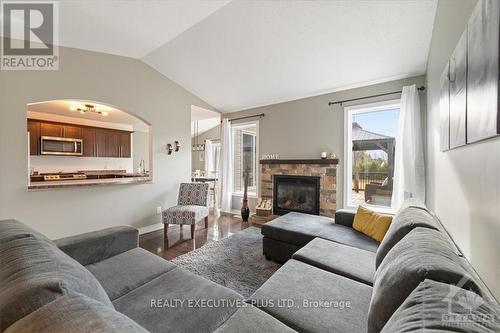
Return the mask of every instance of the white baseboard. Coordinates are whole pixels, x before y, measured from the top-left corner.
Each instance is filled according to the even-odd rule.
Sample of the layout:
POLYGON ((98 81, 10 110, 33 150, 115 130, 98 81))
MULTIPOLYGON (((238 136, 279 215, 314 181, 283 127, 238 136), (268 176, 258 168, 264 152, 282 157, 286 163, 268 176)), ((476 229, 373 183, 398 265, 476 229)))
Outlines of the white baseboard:
POLYGON ((158 230, 163 229, 163 223, 158 223, 156 224, 149 225, 139 228, 138 227, 139 233, 140 235, 158 230))

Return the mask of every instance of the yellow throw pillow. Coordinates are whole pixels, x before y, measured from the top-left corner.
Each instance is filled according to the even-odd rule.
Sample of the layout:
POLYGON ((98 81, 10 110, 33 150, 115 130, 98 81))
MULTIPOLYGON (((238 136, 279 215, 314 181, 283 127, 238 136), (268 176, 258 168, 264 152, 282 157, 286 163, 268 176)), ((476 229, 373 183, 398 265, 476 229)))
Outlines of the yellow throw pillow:
POLYGON ((392 216, 375 212, 364 207, 359 206, 354 218, 353 227, 356 230, 380 242, 381 242, 385 235, 392 221, 392 216))

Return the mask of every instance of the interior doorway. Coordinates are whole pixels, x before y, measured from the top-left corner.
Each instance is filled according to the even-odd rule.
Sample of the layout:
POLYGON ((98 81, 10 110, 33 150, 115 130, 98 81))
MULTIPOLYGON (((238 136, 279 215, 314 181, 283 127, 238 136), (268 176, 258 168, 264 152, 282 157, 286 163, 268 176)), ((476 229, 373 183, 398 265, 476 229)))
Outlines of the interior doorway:
MULTIPOLYGON (((194 182, 204 182, 209 183, 209 206, 213 209, 217 207, 217 193, 219 173, 220 147, 220 123, 221 117, 220 113, 196 106, 191 105, 191 135, 192 145, 191 180, 194 182)), ((214 209, 214 213, 218 210, 214 209)))

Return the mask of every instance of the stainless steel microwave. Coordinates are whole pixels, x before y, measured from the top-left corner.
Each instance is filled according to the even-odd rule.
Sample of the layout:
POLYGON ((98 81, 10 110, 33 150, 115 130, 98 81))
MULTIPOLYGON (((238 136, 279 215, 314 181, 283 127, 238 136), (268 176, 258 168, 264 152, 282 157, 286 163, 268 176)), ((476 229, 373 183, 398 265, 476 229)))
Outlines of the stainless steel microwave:
POLYGON ((41 155, 51 155, 74 156, 83 156, 83 143, 82 139, 66 138, 59 137, 41 136, 41 155))

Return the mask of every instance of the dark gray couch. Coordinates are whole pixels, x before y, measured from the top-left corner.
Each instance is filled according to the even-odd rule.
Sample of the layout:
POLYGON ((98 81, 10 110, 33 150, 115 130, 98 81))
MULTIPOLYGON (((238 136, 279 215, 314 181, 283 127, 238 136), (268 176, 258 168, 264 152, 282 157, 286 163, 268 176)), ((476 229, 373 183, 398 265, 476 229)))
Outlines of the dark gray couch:
POLYGON ((293 329, 302 332, 408 332, 435 331, 460 332, 500 332, 500 309, 498 303, 454 244, 435 215, 428 211, 425 206, 417 202, 409 202, 396 215, 382 243, 375 242, 352 228, 354 212, 343 210, 337 211, 335 219, 292 213, 280 217, 262 226, 263 242, 263 252, 266 257, 285 264, 249 298, 249 302, 270 314, 293 329), (275 306, 282 299, 290 300, 288 306, 275 306))
POLYGON ((444 231, 436 217, 423 206, 411 204, 397 214, 383 241, 379 244, 352 229, 353 212, 337 211, 336 220, 301 214, 288 214, 267 224, 262 228, 265 256, 286 263, 247 300, 233 291, 189 272, 138 247, 138 231, 129 227, 117 227, 53 241, 23 224, 14 220, 0 221, 0 332, 209 332, 406 332, 429 331, 470 332, 500 332, 498 304, 444 231))
POLYGON ((138 247, 138 231, 130 227, 116 227, 53 241, 18 221, 0 221, 0 332, 16 333, 65 332, 219 332, 252 332, 260 327, 262 331, 295 332, 267 313, 245 302, 242 296, 233 291, 187 271, 160 257, 138 247))

